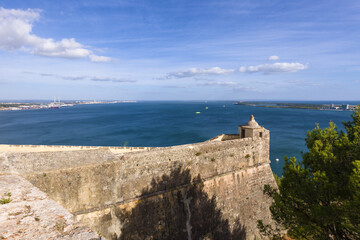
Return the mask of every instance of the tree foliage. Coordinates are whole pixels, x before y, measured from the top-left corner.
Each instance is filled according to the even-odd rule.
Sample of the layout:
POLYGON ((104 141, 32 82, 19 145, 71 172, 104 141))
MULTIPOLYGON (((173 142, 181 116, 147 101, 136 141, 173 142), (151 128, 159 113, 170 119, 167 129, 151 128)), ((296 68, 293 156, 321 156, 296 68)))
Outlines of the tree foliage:
POLYGON ((271 235, 273 239, 281 239, 281 229, 286 229, 288 237, 299 239, 360 239, 360 107, 352 115, 352 121, 343 123, 347 132, 338 131, 335 125, 332 121, 327 129, 321 129, 317 124, 315 129, 308 132, 305 140, 308 150, 303 156, 303 161, 299 162, 294 158, 285 158, 285 164, 283 170, 283 177, 277 180, 280 189, 276 190, 266 185, 264 191, 273 197, 273 203, 270 209, 277 226, 263 225, 260 220, 258 226, 263 235, 271 235))

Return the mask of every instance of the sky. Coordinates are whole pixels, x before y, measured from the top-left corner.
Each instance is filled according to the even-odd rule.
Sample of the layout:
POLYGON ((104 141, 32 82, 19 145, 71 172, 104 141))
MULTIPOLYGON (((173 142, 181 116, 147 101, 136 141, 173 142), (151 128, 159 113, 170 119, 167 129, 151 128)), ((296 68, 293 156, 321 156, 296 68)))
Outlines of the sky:
POLYGON ((55 95, 63 100, 307 100, 360 100, 360 1, 316 0, 281 1, 273 0, 223 0, 219 1, 205 0, 108 1, 90 0, 80 1, 16 0, 0 0, 0 100, 53 99, 55 95))

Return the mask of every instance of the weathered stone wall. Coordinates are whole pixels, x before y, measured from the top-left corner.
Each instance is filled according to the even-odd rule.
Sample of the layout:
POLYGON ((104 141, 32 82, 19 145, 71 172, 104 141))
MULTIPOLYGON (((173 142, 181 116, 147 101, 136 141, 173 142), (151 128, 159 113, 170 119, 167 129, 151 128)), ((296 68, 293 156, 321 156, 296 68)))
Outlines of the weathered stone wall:
MULTIPOLYGON (((236 227, 243 227, 248 240, 257 235, 256 222, 259 218, 270 222, 269 201, 262 192, 263 184, 275 184, 269 164, 269 134, 266 130, 263 137, 246 138, 219 142, 215 141, 163 148, 149 149, 143 151, 120 154, 114 154, 109 150, 97 149, 78 152, 79 157, 74 156, 75 151, 68 153, 36 153, 37 155, 20 156, 15 153, 7 154, 7 162, 16 161, 21 162, 21 159, 34 159, 26 167, 14 169, 74 214, 77 218, 90 227, 97 230, 110 239, 127 239, 123 232, 136 239, 133 233, 124 225, 133 226, 135 219, 144 219, 140 212, 149 211, 145 208, 131 218, 131 209, 138 209, 139 204, 146 203, 153 199, 157 199, 153 205, 160 204, 158 216, 166 216, 166 211, 174 211, 174 206, 168 209, 162 205, 176 205, 183 217, 174 225, 167 223, 169 231, 173 232, 178 227, 181 234, 190 234, 186 229, 199 229, 194 226, 201 225, 201 219, 214 217, 191 214, 195 207, 195 202, 215 202, 205 212, 218 211, 220 226, 227 222, 230 233, 236 227), (188 192, 194 186, 201 188, 201 192, 194 192, 195 196, 190 196, 188 192), (162 199, 173 199, 168 203, 158 203, 162 199), (187 174, 172 175, 180 170, 187 174), (186 206, 185 203, 187 198, 192 198, 186 206)), ((153 222, 153 229, 157 229, 158 223, 153 222)), ((164 218, 161 222, 168 222, 164 218)))
POLYGON ((140 197, 117 202, 106 206, 85 211, 75 212, 78 220, 91 227, 98 230, 110 239, 145 239, 146 236, 153 236, 155 232, 159 231, 160 220, 166 221, 166 219, 174 220, 179 217, 182 223, 170 223, 168 229, 168 233, 177 236, 173 238, 168 235, 159 239, 186 239, 186 221, 189 215, 182 215, 186 209, 183 203, 189 197, 193 198, 189 203, 189 207, 192 212, 191 215, 197 218, 192 223, 192 229, 208 234, 214 228, 216 233, 229 233, 233 236, 235 231, 241 230, 240 238, 232 237, 227 238, 226 234, 214 239, 262 239, 258 234, 256 226, 257 220, 261 219, 268 223, 272 222, 269 211, 270 200, 262 192, 264 184, 274 184, 273 176, 269 165, 261 165, 251 168, 245 168, 241 170, 207 179, 202 182, 202 191, 208 195, 201 194, 200 197, 195 197, 190 194, 186 194, 187 188, 191 187, 193 183, 184 183, 179 187, 175 187, 156 192, 140 197), (225 221, 228 225, 225 230, 217 230, 216 227, 224 225, 225 221), (143 227, 145 232, 150 233, 134 237, 134 233, 142 232, 143 227), (201 209, 201 204, 195 204, 199 201, 211 206, 206 206, 201 209), (198 225, 205 225, 209 227, 204 230, 199 229, 198 225), (207 223, 209 219, 215 222, 214 226, 207 223), (213 198, 216 200, 214 205, 208 204, 213 198), (131 232, 122 237, 122 231, 131 232), (176 212, 169 217, 166 215, 173 211, 176 212), (181 231, 182 234, 175 235, 176 231, 181 231), (150 226, 144 218, 151 221, 150 226), (169 204, 163 199, 170 199, 169 204), (181 206, 173 206, 175 202, 181 206), (130 211, 130 217, 125 214, 130 211), (154 214, 153 209, 159 211, 154 214), (216 216, 220 212, 221 217, 216 216), (125 222, 130 220, 130 224, 125 222))
POLYGON ((0 145, 0 174, 18 174, 23 176, 33 184, 75 215, 76 219, 110 239, 253 239, 259 237, 256 225, 258 218, 271 223, 269 208, 270 200, 262 192, 264 184, 276 185, 269 164, 269 131, 263 128, 254 129, 255 134, 251 137, 239 139, 239 135, 221 135, 207 142, 162 148, 94 147, 68 146, 22 146, 0 145))

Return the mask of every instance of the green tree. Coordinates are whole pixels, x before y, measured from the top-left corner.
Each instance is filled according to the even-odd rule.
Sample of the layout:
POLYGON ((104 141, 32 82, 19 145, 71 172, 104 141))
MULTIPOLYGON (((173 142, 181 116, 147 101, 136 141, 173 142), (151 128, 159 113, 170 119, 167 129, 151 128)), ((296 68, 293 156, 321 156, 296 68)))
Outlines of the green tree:
POLYGON ((270 209, 277 226, 264 225, 260 220, 257 225, 263 234, 270 236, 274 239, 281 239, 281 229, 287 229, 287 236, 297 239, 360 239, 360 106, 352 115, 352 121, 344 123, 347 132, 338 131, 334 123, 330 122, 329 128, 320 129, 318 125, 313 130, 308 132, 305 140, 308 150, 303 156, 303 161, 299 162, 294 158, 285 158, 285 164, 283 170, 283 177, 278 180, 278 191, 266 185, 263 191, 273 197, 273 203, 270 209))

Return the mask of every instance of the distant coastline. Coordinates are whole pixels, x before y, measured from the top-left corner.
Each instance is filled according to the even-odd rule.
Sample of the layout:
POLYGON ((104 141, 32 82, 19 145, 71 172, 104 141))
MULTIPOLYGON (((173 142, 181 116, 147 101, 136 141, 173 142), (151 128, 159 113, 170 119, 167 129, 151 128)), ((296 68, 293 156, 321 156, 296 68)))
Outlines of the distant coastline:
POLYGON ((301 103, 271 102, 267 102, 245 101, 238 101, 240 102, 235 102, 234 105, 254 106, 255 107, 277 108, 301 109, 305 109, 310 110, 308 109, 317 110, 324 110, 343 111, 353 111, 356 109, 357 105, 344 104, 325 104, 305 103, 301 103))
POLYGON ((46 103, 47 104, 33 102, 29 103, 9 102, 0 102, 0 111, 14 111, 23 110, 44 109, 56 109, 66 107, 71 107, 76 105, 97 104, 109 104, 120 103, 137 102, 135 101, 83 101, 62 101, 64 102, 56 101, 54 99, 54 102, 46 103))

